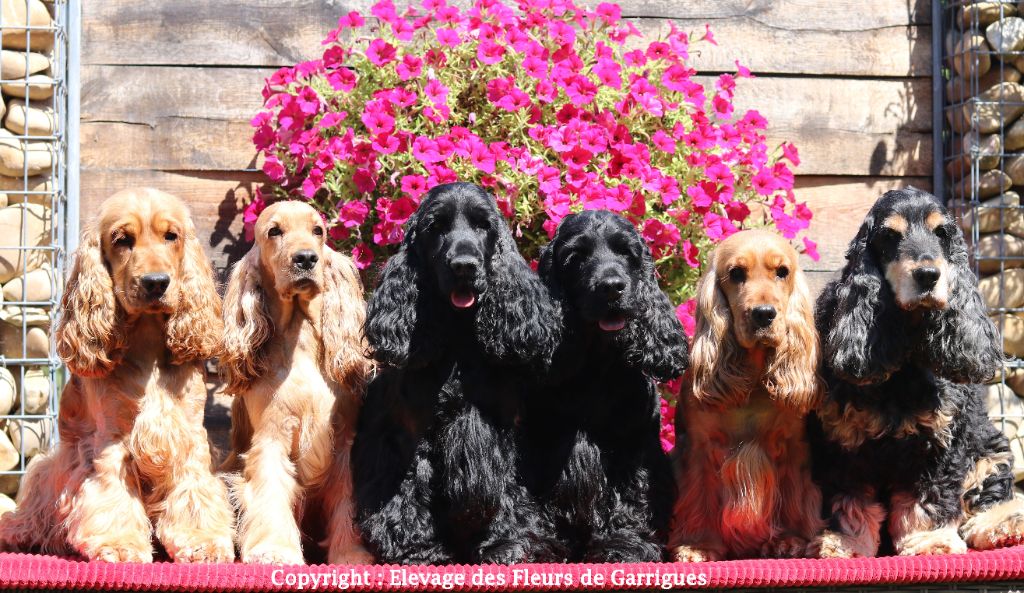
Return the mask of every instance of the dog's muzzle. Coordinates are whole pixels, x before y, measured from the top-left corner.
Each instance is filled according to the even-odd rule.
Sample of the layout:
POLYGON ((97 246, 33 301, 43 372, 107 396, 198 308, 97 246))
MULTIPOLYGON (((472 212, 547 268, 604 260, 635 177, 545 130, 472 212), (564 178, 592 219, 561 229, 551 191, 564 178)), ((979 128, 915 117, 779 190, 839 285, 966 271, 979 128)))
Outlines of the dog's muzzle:
POLYGON ((452 306, 458 309, 470 309, 476 304, 478 291, 476 287, 477 279, 480 268, 480 261, 477 257, 470 255, 458 255, 449 260, 448 267, 455 280, 455 287, 450 291, 449 296, 452 306))

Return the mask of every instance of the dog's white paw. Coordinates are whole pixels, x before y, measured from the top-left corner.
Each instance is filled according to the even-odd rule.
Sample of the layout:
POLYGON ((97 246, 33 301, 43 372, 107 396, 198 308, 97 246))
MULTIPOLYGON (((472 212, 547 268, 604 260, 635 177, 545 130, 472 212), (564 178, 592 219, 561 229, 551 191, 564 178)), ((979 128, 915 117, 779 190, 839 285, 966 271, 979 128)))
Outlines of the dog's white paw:
POLYGON ((872 557, 877 554, 877 544, 869 538, 865 537, 860 538, 832 531, 826 531, 808 544, 807 552, 808 556, 818 558, 839 558, 872 557))
POLYGON ((966 542, 972 549, 985 550, 1018 545, 1024 542, 1024 501, 1013 499, 990 508, 972 517, 961 527, 960 532, 966 542))
POLYGON ((260 544, 242 554, 242 562, 250 564, 304 565, 304 558, 300 549, 293 549, 287 546, 271 544, 260 544))
POLYGON ((672 558, 677 562, 702 562, 717 561, 722 559, 721 554, 709 549, 696 546, 683 545, 679 546, 672 550, 672 558))
POLYGON ((962 554, 967 552, 967 544, 953 527, 947 527, 928 531, 911 532, 895 543, 897 554, 906 556, 918 555, 962 554))

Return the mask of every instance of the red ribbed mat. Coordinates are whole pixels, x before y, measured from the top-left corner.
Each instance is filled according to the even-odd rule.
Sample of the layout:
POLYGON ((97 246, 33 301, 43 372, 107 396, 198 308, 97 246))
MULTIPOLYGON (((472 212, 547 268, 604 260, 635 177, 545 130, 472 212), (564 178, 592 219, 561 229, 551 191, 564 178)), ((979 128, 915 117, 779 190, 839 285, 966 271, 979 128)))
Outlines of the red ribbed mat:
POLYGON ((1002 550, 945 556, 896 557, 841 560, 751 560, 694 564, 644 564, 473 566, 409 567, 381 566, 313 566, 281 567, 234 564, 214 565, 90 563, 48 556, 0 554, 0 588, 128 589, 132 590, 245 591, 300 590, 326 590, 375 591, 482 591, 513 590, 542 591, 564 589, 614 590, 631 589, 825 586, 951 582, 962 583, 1024 579, 1024 546, 1002 550))

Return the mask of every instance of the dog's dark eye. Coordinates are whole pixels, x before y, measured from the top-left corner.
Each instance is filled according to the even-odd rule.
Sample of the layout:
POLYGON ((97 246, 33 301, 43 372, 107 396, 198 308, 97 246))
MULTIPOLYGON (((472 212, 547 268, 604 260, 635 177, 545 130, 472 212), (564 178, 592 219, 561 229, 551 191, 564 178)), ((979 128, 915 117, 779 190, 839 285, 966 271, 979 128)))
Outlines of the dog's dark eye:
POLYGON ((317 226, 313 228, 313 233, 318 236, 322 236, 324 234, 324 230, 321 226, 317 226))
POLYGON ((945 225, 938 225, 934 230, 934 234, 941 239, 947 239, 949 236, 949 231, 945 225))
POLYGON ((113 246, 120 248, 132 248, 134 245, 134 237, 127 235, 120 235, 115 237, 113 241, 113 246))
POLYGON ((781 266, 776 269, 776 274, 779 279, 785 279, 789 274, 789 268, 785 266, 781 266))
POLYGON ((282 229, 279 227, 272 227, 268 232, 268 236, 271 237, 281 236, 283 233, 282 229))
POLYGON ((746 278, 746 272, 744 268, 736 267, 729 270, 729 276, 731 281, 738 284, 745 282, 746 278))
POLYGON ((177 241, 178 237, 178 234, 170 231, 169 231, 167 232, 166 232, 164 237, 166 241, 171 242, 177 241))

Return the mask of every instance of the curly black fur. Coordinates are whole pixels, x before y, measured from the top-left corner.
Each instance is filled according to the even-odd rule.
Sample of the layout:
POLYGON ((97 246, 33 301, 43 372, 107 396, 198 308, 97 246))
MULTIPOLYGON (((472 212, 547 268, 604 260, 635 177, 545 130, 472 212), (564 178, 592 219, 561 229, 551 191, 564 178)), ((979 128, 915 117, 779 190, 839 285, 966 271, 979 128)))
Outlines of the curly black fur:
POLYGON ((930 194, 910 188, 885 193, 869 211, 847 254, 847 263, 839 279, 826 286, 816 305, 816 322, 823 341, 823 373, 829 385, 828 399, 819 416, 810 418, 816 477, 822 485, 826 516, 836 531, 847 518, 831 509, 836 496, 872 492, 883 505, 892 492, 912 493, 937 526, 959 520, 965 508, 969 512, 980 511, 1011 496, 1011 467, 1004 465, 986 479, 982 488, 964 493, 964 479, 977 460, 1008 451, 1007 439, 989 422, 978 384, 994 375, 1002 361, 1001 341, 986 312, 969 265, 966 244, 951 215, 930 194), (908 285, 918 292, 901 305, 897 296, 901 262, 907 266, 938 266, 948 285, 946 304, 930 302, 928 282, 908 285), (875 429, 853 426, 840 420, 847 410, 875 420, 875 429))
POLYGON ((519 477, 515 425, 524 395, 548 363, 557 340, 560 312, 537 276, 517 252, 512 236, 492 197, 475 185, 461 183, 438 186, 429 192, 409 222, 401 251, 390 259, 369 304, 365 333, 373 355, 384 367, 369 386, 353 447, 353 471, 359 523, 365 541, 381 562, 409 564, 472 563, 512 563, 532 559, 541 528, 539 514, 519 477))
POLYGON ((661 560, 675 491, 670 464, 660 445, 659 401, 655 381, 681 376, 688 362, 685 334, 670 302, 657 285, 651 254, 630 222, 607 211, 588 211, 566 217, 541 258, 540 275, 562 306, 565 333, 554 358, 548 388, 528 399, 523 424, 529 483, 555 527, 552 561, 637 562, 661 560))

